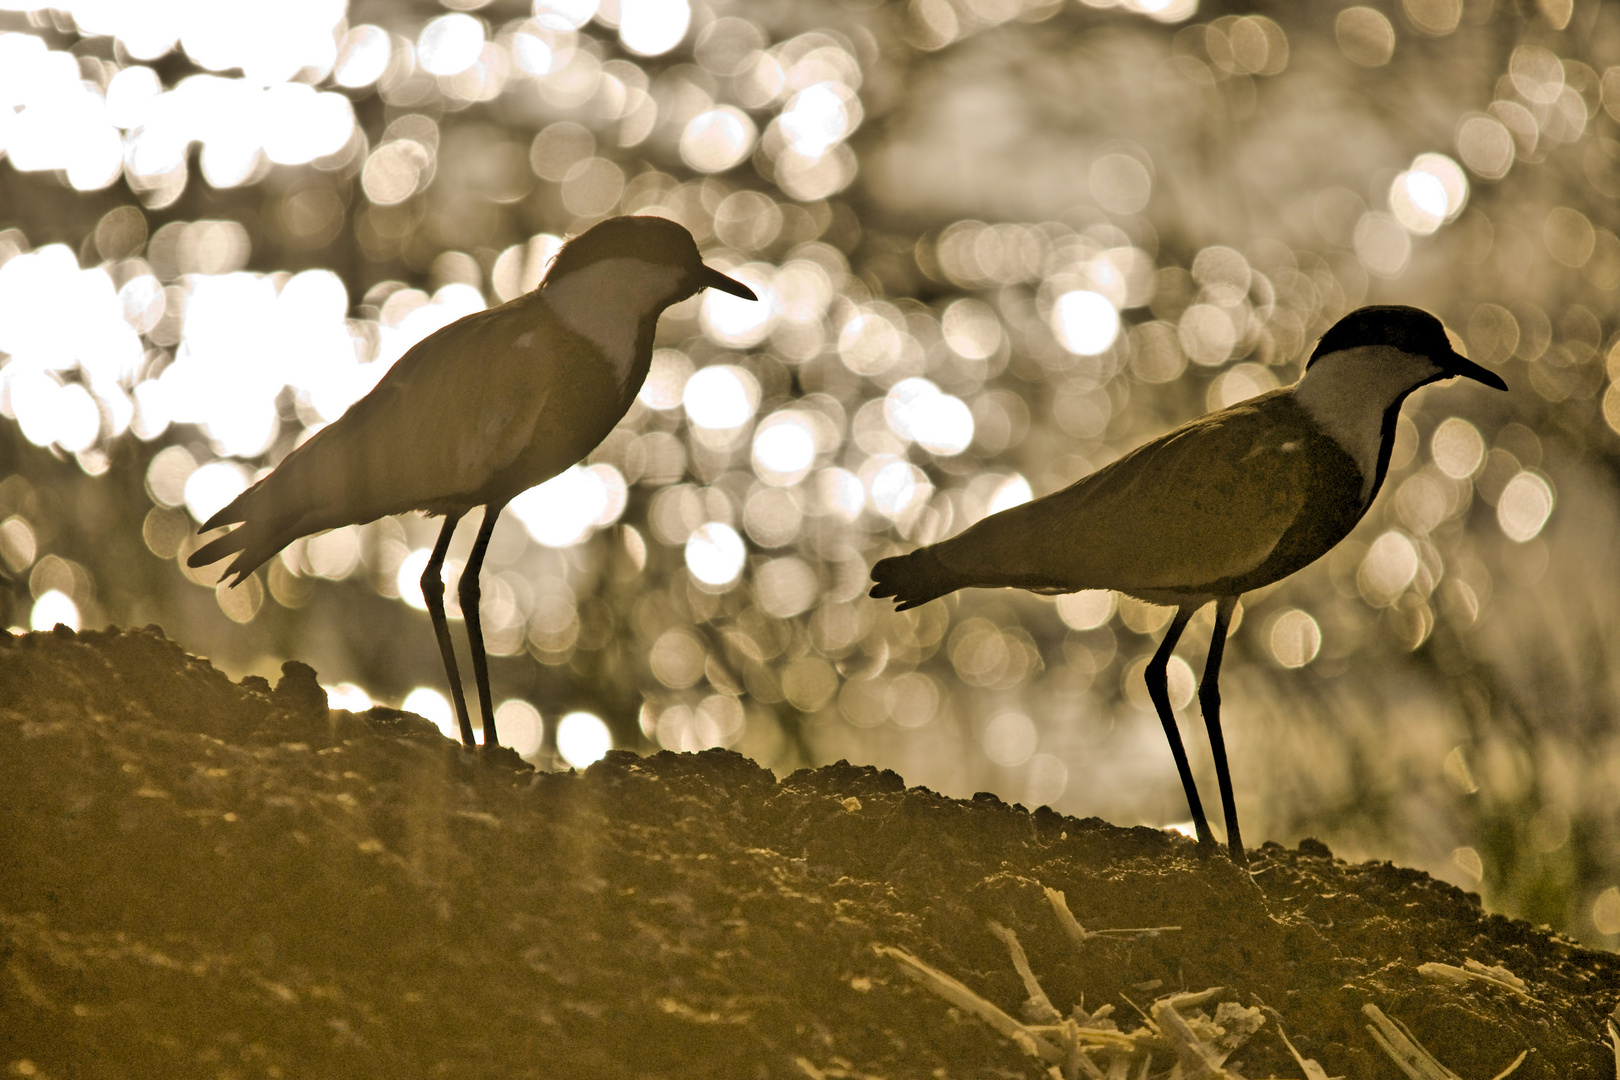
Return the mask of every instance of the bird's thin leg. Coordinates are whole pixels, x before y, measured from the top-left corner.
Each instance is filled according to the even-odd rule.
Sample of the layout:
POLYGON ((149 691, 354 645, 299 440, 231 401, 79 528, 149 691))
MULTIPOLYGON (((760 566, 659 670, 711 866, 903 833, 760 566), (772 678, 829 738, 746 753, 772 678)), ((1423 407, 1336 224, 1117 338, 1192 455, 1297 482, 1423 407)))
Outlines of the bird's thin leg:
POLYGON ((1213 845, 1215 841, 1206 818, 1169 700, 1167 688, 1167 665, 1174 648, 1198 605, 1184 605, 1178 609, 1158 649, 1146 668, 1145 681, 1170 746, 1194 822, 1200 845, 1213 845))
POLYGON ((1214 625, 1205 668, 1199 687, 1199 700, 1213 755, 1223 807, 1228 844, 1233 860, 1240 866, 1247 865, 1246 855, 1241 841, 1230 775, 1219 716, 1220 702, 1218 679, 1228 628, 1238 597, 1230 596, 1219 599, 1216 604, 1214 625))
POLYGON ((421 588, 430 616, 446 670, 464 746, 471 747, 476 745, 471 726, 443 602, 445 589, 442 573, 443 563, 456 526, 463 513, 448 514, 420 581, 421 588))
POLYGON ((468 561, 462 572, 458 592, 461 609, 467 630, 482 718, 485 749, 499 746, 494 718, 486 652, 483 642, 479 609, 481 594, 479 576, 496 520, 504 507, 504 503, 488 504, 468 561))

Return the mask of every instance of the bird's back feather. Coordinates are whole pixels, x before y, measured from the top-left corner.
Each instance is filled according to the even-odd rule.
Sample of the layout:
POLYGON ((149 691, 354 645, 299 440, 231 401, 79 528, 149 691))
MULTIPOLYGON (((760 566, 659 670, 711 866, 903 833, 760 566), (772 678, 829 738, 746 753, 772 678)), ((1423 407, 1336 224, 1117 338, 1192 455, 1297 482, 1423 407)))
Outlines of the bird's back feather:
POLYGON ((640 383, 626 390, 583 340, 554 317, 540 293, 533 293, 446 326, 415 345, 384 376, 373 391, 287 456, 278 468, 204 523, 203 530, 242 521, 242 526, 200 548, 187 562, 198 567, 240 552, 226 572, 240 580, 292 540, 311 533, 412 510, 452 514, 484 503, 498 503, 559 473, 594 448, 626 411, 640 383))
POLYGON ((1342 451, 1330 442, 1283 388, 1187 423, 1060 491, 984 519, 957 536, 912 554, 916 570, 894 578, 897 594, 912 604, 963 586, 1019 587, 1047 593, 1106 587, 1163 602, 1179 597, 1215 596, 1284 576, 1320 555, 1341 538, 1362 512, 1360 474, 1342 451), (1296 526, 1308 502, 1330 509, 1328 526, 1304 536, 1296 526))

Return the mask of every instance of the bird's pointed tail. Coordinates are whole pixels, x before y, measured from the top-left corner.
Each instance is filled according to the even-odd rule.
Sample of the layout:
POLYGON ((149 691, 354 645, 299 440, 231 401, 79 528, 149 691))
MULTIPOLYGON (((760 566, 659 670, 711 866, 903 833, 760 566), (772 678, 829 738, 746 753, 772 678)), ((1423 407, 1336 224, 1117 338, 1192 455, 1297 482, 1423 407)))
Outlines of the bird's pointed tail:
POLYGON ((910 609, 964 586, 967 581, 943 564, 931 547, 924 547, 905 555, 882 559, 873 566, 872 575, 875 583, 869 593, 873 598, 895 597, 898 611, 910 609))
POLYGON ((236 557, 223 571, 221 581, 229 580, 234 588, 295 538, 321 528, 319 524, 307 528, 301 505, 282 500, 279 506, 276 495, 285 495, 284 484, 271 484, 273 474, 240 495, 199 527, 200 534, 228 524, 242 523, 232 530, 204 544, 188 557, 187 565, 194 568, 206 567, 235 553, 236 557))

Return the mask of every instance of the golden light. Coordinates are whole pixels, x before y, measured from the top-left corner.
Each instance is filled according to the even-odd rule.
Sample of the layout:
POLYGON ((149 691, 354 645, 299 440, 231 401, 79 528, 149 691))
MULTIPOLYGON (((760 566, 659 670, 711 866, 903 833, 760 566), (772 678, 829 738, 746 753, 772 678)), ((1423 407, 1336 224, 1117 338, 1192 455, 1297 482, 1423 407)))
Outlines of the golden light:
POLYGON ((1038 745, 1038 734, 1032 721, 1022 713, 1007 712, 994 717, 986 727, 981 737, 981 743, 987 757, 998 765, 1009 768, 1021 765, 1033 755, 1038 745))
POLYGON ((691 21, 691 8, 688 0, 619 0, 619 37, 626 50, 642 56, 659 56, 676 47, 685 36, 691 21))
POLYGON ((1410 232, 1420 235, 1427 235, 1435 232, 1446 218, 1447 204, 1446 190, 1440 180, 1431 174, 1414 169, 1400 174, 1392 184, 1389 194, 1390 207, 1397 221, 1410 232))
POLYGON ((1289 609, 1280 613, 1271 620, 1267 640, 1273 655, 1281 666, 1289 668, 1303 667, 1315 659, 1320 649, 1321 641, 1320 627, 1308 613, 1298 609, 1289 609))
POLYGON ((993 309, 981 301, 969 297, 951 302, 941 316, 941 331, 947 345, 959 355, 972 360, 987 359, 999 350, 1003 341, 1002 325, 993 309))
POLYGON ((734 106, 724 105, 695 116, 683 130, 679 145, 680 156, 689 165, 700 172, 715 173, 731 169, 747 158, 757 136, 757 129, 749 116, 734 106))
POLYGON ((1390 530, 1378 537, 1369 548, 1361 564, 1357 579, 1363 597, 1373 606, 1384 606, 1393 602, 1416 576, 1419 565, 1418 554, 1411 540, 1401 532, 1390 530))
POLYGON ((1120 321, 1118 312, 1105 296, 1093 291, 1077 290, 1061 294, 1054 304, 1051 320, 1053 330, 1059 342, 1072 353, 1088 356, 1102 353, 1112 345, 1119 333, 1120 321))
POLYGON ((812 607, 816 602, 819 584, 816 573, 804 560, 790 555, 764 563, 754 574, 754 584, 759 603, 764 610, 778 618, 790 618, 812 607))
POLYGON ((391 55, 391 40, 388 32, 375 25, 363 24, 349 29, 339 49, 333 72, 333 80, 340 86, 355 89, 369 86, 379 79, 387 68, 391 55))
POLYGON ((682 393, 682 403, 688 419, 699 428, 723 431, 739 428, 751 421, 760 399, 759 383, 746 369, 733 365, 713 365, 698 371, 687 380, 682 393))
POLYGON ((45 592, 36 599, 30 611, 30 629, 37 631, 49 631, 60 623, 76 630, 81 628, 79 608, 72 598, 58 590, 53 589, 45 592))
POLYGON ((1396 42, 1395 31, 1388 18, 1374 8, 1359 5, 1343 9, 1336 17, 1334 26, 1337 43, 1346 57, 1356 64, 1371 68, 1383 66, 1391 60, 1396 42))
POLYGON ((1033 491, 1027 479, 1020 474, 1015 473, 998 482, 985 510, 987 516, 1029 502, 1033 497, 1033 491))
POLYGON ((972 413, 961 399, 944 393, 930 380, 915 377, 902 380, 891 388, 885 400, 885 416, 890 429, 903 439, 915 442, 930 452, 944 456, 960 454, 972 441, 974 430, 972 413))
POLYGON ((705 289, 701 298, 700 321, 706 335, 719 344, 733 348, 746 348, 760 343, 769 334, 776 306, 771 268, 761 263, 749 263, 735 268, 721 268, 730 276, 753 289, 759 299, 753 301, 714 289, 705 289))
POLYGON ((741 574, 746 556, 746 549, 741 538, 732 527, 720 522, 710 522, 698 527, 687 540, 684 552, 687 568, 699 583, 714 588, 725 588, 734 583, 741 574))
POLYGON ((477 63, 485 43, 483 24, 478 19, 463 13, 452 13, 430 20, 421 31, 417 43, 417 59, 424 71, 437 76, 453 76, 477 63))
POLYGON ((198 523, 206 520, 247 488, 248 478, 243 468, 236 463, 227 461, 213 461, 199 467, 186 480, 184 486, 184 499, 187 510, 198 523))
POLYGON ((780 410, 763 420, 754 434, 752 461, 757 474, 769 484, 785 487, 800 483, 814 465, 817 449, 814 424, 808 416, 796 410, 780 410))
POLYGON ((1475 173, 1487 179, 1501 179, 1512 167, 1515 156, 1514 136, 1498 118, 1487 115, 1474 115, 1463 120, 1459 125, 1456 140, 1457 149, 1464 164, 1475 173))
POLYGON ((898 519, 916 507, 922 505, 931 495, 933 489, 925 474, 915 466, 902 460, 884 460, 881 456, 869 460, 867 469, 863 469, 863 474, 870 470, 868 485, 872 507, 891 519, 898 519))
POLYGON ((1516 474, 1502 490, 1497 503, 1497 519, 1503 534, 1516 543, 1524 543, 1533 539, 1542 531, 1554 507, 1553 491, 1547 481, 1538 474, 1525 470, 1516 474))
POLYGON ((647 377, 638 395, 638 400, 650 408, 666 411, 681 406, 687 381, 692 377, 694 370, 691 360, 683 353, 675 349, 663 348, 654 351, 647 377))
POLYGON ((612 465, 600 463, 585 467, 575 465, 547 481, 520 494, 509 503, 509 507, 535 541, 547 547, 558 548, 569 547, 586 539, 598 528, 615 522, 622 513, 627 500, 627 486, 618 470, 612 465))
POLYGON ((520 699, 507 699, 495 709, 495 725, 502 743, 511 748, 524 758, 539 752, 543 742, 544 726, 541 715, 533 705, 520 699))
POLYGON ((1445 475, 1458 480, 1467 479, 1477 472, 1484 458, 1485 450, 1484 441, 1477 428, 1470 422, 1459 417, 1451 417, 1438 425, 1431 440, 1431 451, 1436 465, 1445 475))
POLYGON ((435 724, 447 738, 460 740, 459 727, 450 703, 443 693, 431 688, 417 687, 406 696, 400 707, 404 711, 414 713, 435 724))
POLYGON ((1090 630, 1106 624, 1112 617, 1116 608, 1116 594, 1109 590, 1084 590, 1056 597, 1055 604, 1059 616, 1066 625, 1075 630, 1090 630))
POLYGON ((1237 340, 1237 333, 1230 315, 1222 308, 1213 304, 1199 303, 1191 305, 1183 312, 1176 329, 1177 343, 1189 359, 1202 366, 1220 366, 1230 357, 1237 340))
POLYGON ((1111 153, 1098 158, 1089 169, 1089 186, 1094 198, 1106 209, 1114 213, 1133 214, 1142 211, 1147 205, 1151 196, 1152 180, 1147 168, 1134 156, 1121 153, 1111 153))
POLYGON ((327 695, 328 708, 336 710, 344 710, 356 713, 365 712, 374 706, 373 700, 365 690, 354 683, 344 682, 332 687, 323 687, 327 695))
POLYGON ((1356 253, 1367 270, 1379 276, 1392 278, 1398 276, 1405 270, 1411 256, 1411 242, 1408 232, 1393 215, 1379 211, 1364 214, 1355 226, 1353 239, 1356 253))

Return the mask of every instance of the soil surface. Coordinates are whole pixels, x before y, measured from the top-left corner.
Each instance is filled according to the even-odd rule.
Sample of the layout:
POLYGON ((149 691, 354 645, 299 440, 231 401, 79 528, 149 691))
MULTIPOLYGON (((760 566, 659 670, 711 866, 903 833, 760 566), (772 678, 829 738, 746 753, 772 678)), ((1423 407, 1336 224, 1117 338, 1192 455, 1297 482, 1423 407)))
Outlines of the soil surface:
MULTIPOLYGON (((991 920, 1013 931, 1052 1004, 1111 1013, 1123 1033, 1143 1028, 1155 998, 1223 987, 1202 1009, 1223 1023, 1252 1006, 1258 1029, 1225 1061, 1225 1075, 1307 1077, 1279 1033, 1333 1077, 1402 1077, 1369 1032, 1363 1006, 1376 1005, 1460 1077, 1486 1080, 1528 1050, 1516 1078, 1610 1078, 1616 1074, 1605 1022, 1620 1000, 1620 959, 1481 909, 1476 896, 1390 863, 1344 864, 1319 843, 1259 849, 1246 872, 1179 836, 1007 805, 990 795, 952 801, 881 771, 840 763, 778 779, 735 753, 612 755, 581 773, 535 773, 512 754, 467 754, 425 720, 391 710, 331 711, 310 667, 290 662, 278 687, 251 677, 238 685, 155 630, 75 634, 0 636, 0 1076, 73 1077, 1036 1077, 1092 1074, 1072 1060, 1056 1070, 908 974, 901 949, 1016 1017, 1029 994, 991 920), (1177 926, 1151 935, 1068 937, 1042 887, 1058 888, 1086 931, 1177 926), (1456 981, 1422 965, 1472 962, 1512 973, 1456 981)), ((1179 1058, 1171 1043, 1152 1057, 1149 1076, 1167 1075, 1179 1058)))

